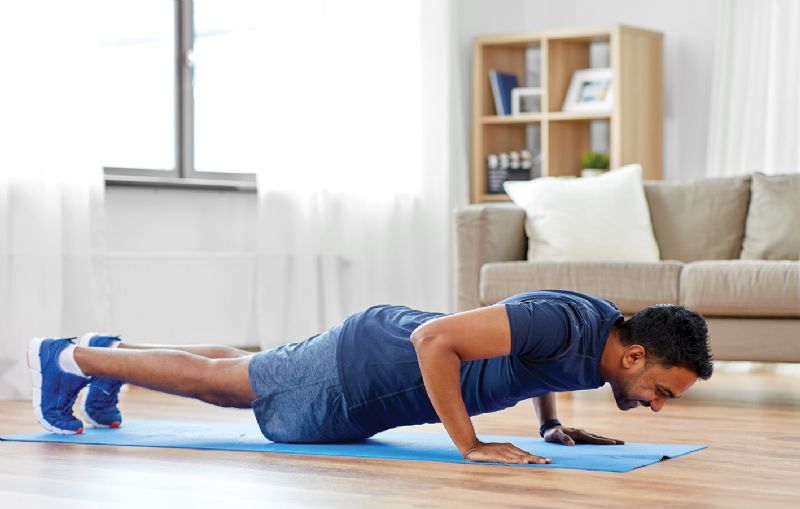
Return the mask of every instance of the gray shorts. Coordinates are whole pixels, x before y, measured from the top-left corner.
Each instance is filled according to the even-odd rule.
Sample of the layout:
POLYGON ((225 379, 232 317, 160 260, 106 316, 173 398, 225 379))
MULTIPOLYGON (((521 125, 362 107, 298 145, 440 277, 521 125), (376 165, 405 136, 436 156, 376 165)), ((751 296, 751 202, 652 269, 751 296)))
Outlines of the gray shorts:
POLYGON ((350 417, 337 366, 337 345, 342 326, 338 325, 302 342, 282 346, 255 354, 251 359, 248 369, 251 387, 258 398, 253 404, 253 410, 261 430, 266 438, 275 442, 294 442, 317 443, 361 440, 369 436, 350 417))

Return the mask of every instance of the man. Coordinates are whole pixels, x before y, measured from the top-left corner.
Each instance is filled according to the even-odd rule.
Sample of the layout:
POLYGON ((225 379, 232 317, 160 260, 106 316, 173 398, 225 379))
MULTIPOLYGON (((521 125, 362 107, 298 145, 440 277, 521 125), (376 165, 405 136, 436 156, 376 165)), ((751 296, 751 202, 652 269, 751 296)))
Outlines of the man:
POLYGON ((307 340, 255 354, 223 346, 162 347, 127 345, 114 336, 86 335, 78 347, 67 339, 32 340, 27 357, 34 376, 34 408, 39 422, 55 433, 81 433, 84 424, 71 413, 80 388, 91 385, 82 405, 84 417, 92 426, 117 427, 122 419, 116 406, 119 387, 126 382, 219 405, 253 409, 263 434, 270 440, 289 442, 328 442, 360 440, 397 426, 441 421, 462 456, 471 461, 518 463, 550 463, 549 459, 530 454, 510 444, 484 443, 478 439, 469 416, 504 409, 531 397, 540 421, 540 433, 547 441, 571 445, 577 442, 614 445, 624 443, 563 425, 557 420, 554 392, 593 389, 609 383, 621 411, 644 405, 658 412, 669 399, 679 397, 699 378, 708 379, 713 370, 705 321, 701 316, 680 306, 662 305, 646 308, 626 322, 614 304, 590 295, 555 290, 522 293, 489 307, 448 315, 382 304, 354 314, 342 323, 307 340))

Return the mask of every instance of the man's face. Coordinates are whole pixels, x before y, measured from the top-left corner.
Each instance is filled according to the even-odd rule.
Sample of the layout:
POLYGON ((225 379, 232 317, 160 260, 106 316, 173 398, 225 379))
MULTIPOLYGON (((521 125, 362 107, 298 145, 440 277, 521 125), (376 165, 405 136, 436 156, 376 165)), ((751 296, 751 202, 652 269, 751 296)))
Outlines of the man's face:
POLYGON ((641 406, 650 407, 653 411, 658 412, 668 400, 679 397, 695 383, 697 376, 692 370, 682 367, 673 367, 667 368, 657 362, 652 362, 648 365, 643 359, 618 374, 617 380, 609 380, 618 408, 624 411, 641 406))

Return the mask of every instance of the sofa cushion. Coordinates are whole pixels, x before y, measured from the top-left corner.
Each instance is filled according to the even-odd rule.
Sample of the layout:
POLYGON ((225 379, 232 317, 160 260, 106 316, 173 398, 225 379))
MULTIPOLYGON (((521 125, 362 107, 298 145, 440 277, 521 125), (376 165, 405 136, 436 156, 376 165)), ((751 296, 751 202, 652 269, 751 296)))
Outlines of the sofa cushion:
POLYGON ((623 167, 592 178, 545 177, 523 182, 508 181, 504 184, 506 192, 517 205, 525 209, 527 217, 526 230, 528 237, 528 259, 532 261, 582 261, 655 262, 659 260, 659 251, 654 237, 648 208, 642 187, 640 166, 635 164, 623 167))
POLYGON ((741 259, 797 260, 800 256, 800 174, 767 176, 763 174, 755 174, 752 181, 751 198, 746 224, 746 231, 741 255, 741 259))
POLYGON ((483 305, 488 305, 515 294, 533 290, 560 289, 589 293, 614 302, 623 314, 632 314, 647 306, 659 303, 678 303, 679 293, 678 287, 681 269, 685 264, 675 261, 648 263, 559 262, 521 262, 487 263, 481 267, 480 297, 483 305))
POLYGON ((750 193, 750 177, 712 178, 681 182, 645 182, 644 186, 656 238, 662 259, 688 261, 719 259, 738 259, 741 250, 750 193))
POLYGON ((800 317, 800 263, 791 261, 767 261, 721 260, 719 261, 700 261, 687 264, 681 273, 680 290, 680 303, 690 308, 710 316, 763 317, 800 317))

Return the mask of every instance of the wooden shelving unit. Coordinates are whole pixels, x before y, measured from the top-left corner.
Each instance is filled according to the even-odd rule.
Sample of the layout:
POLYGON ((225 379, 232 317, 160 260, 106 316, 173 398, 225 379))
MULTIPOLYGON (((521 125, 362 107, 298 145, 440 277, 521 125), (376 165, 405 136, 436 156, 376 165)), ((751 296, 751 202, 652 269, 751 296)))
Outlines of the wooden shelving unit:
POLYGON ((609 155, 611 168, 632 163, 642 163, 644 179, 657 180, 662 178, 663 150, 663 88, 662 33, 626 26, 616 26, 605 29, 554 31, 532 34, 503 35, 480 37, 474 41, 472 87, 471 201, 475 203, 508 200, 506 194, 488 194, 486 155, 493 153, 515 151, 527 148, 526 129, 529 124, 539 124, 542 176, 580 176, 580 153, 590 149, 590 126, 593 121, 601 120, 609 123, 609 155), (610 66, 612 70, 614 102, 611 113, 569 113, 560 111, 574 71, 590 67, 591 44, 596 41, 608 42, 610 66), (539 66, 542 92, 542 111, 517 117, 496 115, 489 79, 489 69, 517 74, 523 84, 526 73, 526 50, 531 47, 538 47, 540 56, 539 66))

